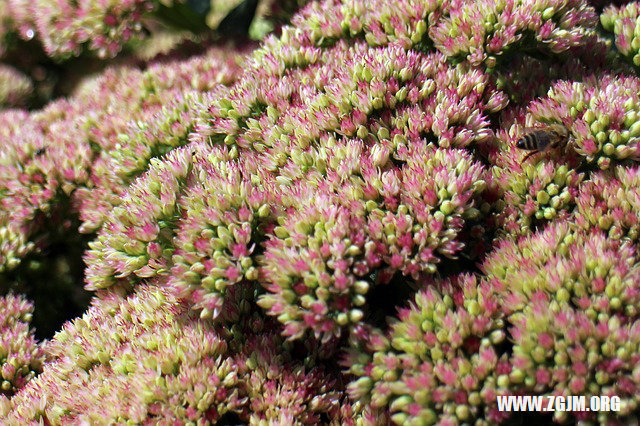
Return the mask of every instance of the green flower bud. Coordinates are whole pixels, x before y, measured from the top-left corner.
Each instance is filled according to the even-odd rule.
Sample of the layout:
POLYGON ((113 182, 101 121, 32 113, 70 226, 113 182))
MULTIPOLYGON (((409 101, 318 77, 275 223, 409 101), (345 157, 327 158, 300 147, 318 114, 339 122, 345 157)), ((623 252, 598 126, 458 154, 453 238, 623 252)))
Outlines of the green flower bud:
POLYGON ((469 419, 470 415, 471 414, 468 406, 466 405, 458 405, 455 409, 455 413, 457 418, 464 421, 465 420, 469 419))
POLYGON ((587 124, 590 124, 595 122, 596 116, 593 110, 589 109, 584 113, 583 118, 587 124))
MULTIPOLYGON (((562 207, 562 198, 558 196, 553 196, 555 197, 552 197, 550 204, 552 208, 554 208, 556 211, 562 207)), ((564 193, 568 194, 568 192, 563 192, 564 195, 564 193)))
POLYGON ((472 316, 476 316, 479 315, 480 311, 480 306, 477 301, 473 300, 472 300, 468 303, 467 310, 472 316))
MULTIPOLYGON (((407 424, 407 421, 409 417, 408 414, 400 412, 401 413, 396 413, 392 415, 391 414, 391 419, 394 424, 398 425, 402 425, 407 424)), ((427 424, 426 422, 425 425, 427 424)))
POLYGON ((430 350, 432 360, 436 362, 441 360, 442 359, 444 354, 443 353, 438 347, 435 347, 430 350))
POLYGON ((518 368, 514 368, 511 372, 509 376, 510 381, 513 383, 522 383, 525 377, 525 373, 520 369, 518 368))
POLYGON ((556 294, 556 300, 557 300, 562 303, 568 303, 570 299, 570 295, 569 291, 565 288, 560 288, 556 294))
POLYGON ((631 137, 635 137, 640 136, 640 121, 635 121, 637 122, 633 123, 629 129, 629 133, 631 137))
POLYGON ((497 382, 498 386, 505 389, 509 388, 510 383, 509 376, 503 374, 498 377, 497 382))
POLYGON ((545 219, 550 220, 554 219, 556 215, 556 211, 554 208, 550 207, 546 208, 545 207, 543 215, 545 219))
POLYGON ((609 158, 605 157, 600 157, 597 162, 598 167, 603 170, 605 170, 609 168, 611 163, 611 161, 609 158))
POLYGON ((407 87, 401 87, 403 88, 399 89, 395 96, 396 98, 399 102, 403 102, 405 100, 408 93, 408 91, 407 87))
POLYGON ((540 192, 539 190, 536 196, 536 199, 539 204, 547 204, 549 201, 550 197, 549 195, 546 191, 542 190, 540 192))
MULTIPOLYGON (((623 123, 625 128, 629 129, 633 124, 637 122, 638 118, 637 113, 635 109, 631 109, 632 105, 630 103, 629 108, 630 109, 625 114, 623 123)), ((628 102, 632 100, 630 99, 626 102, 625 103, 625 108, 627 103, 628 102)))
POLYGON ((450 215, 454 210, 455 209, 453 205, 450 200, 445 200, 442 204, 440 208, 440 211, 446 215, 450 215))
POLYGON ((354 285, 354 289, 358 294, 363 295, 367 293, 369 289, 369 284, 367 281, 361 280, 357 281, 354 285))
POLYGON ((283 239, 289 237, 289 234, 285 227, 279 226, 274 228, 274 232, 277 237, 283 239))
POLYGON ((412 79, 412 73, 410 69, 408 68, 402 68, 399 73, 399 78, 400 76, 401 81, 408 81, 411 77, 412 79))
POLYGON ((364 316, 364 312, 359 309, 352 309, 349 313, 349 319, 351 323, 356 323, 360 321, 361 321, 364 316))
POLYGON ((539 364, 544 362, 546 358, 546 352, 541 346, 537 346, 532 350, 531 355, 532 359, 537 363, 539 363, 539 364))
MULTIPOLYGON (((596 140, 601 144, 602 144, 608 140, 607 133, 603 131, 599 131, 596 135, 596 140)), ((610 145, 609 143, 608 145, 610 145)))
POLYGON ((391 412, 398 411, 403 411, 406 407, 414 402, 412 398, 408 395, 403 395, 399 397, 394 399, 393 401, 389 406, 389 408, 391 412))

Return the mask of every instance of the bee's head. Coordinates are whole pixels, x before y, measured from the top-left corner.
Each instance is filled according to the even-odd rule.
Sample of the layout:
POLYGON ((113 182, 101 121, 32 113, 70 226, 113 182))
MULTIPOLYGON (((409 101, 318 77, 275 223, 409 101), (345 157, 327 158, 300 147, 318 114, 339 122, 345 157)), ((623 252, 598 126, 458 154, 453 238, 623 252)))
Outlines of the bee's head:
POLYGON ((520 149, 524 149, 526 146, 526 142, 524 137, 523 137, 519 139, 518 139, 516 143, 516 147, 520 149))

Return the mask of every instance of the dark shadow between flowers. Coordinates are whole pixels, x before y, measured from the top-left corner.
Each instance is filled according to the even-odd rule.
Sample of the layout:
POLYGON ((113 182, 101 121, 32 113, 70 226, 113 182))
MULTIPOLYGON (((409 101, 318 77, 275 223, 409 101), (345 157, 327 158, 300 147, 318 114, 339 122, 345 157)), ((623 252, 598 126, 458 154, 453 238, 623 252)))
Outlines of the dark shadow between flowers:
POLYGON ((35 331, 36 338, 40 340, 51 338, 65 322, 81 315, 88 307, 92 295, 83 288, 84 266, 82 255, 91 237, 78 233, 79 220, 75 216, 69 217, 69 200, 60 203, 55 213, 45 218, 43 214, 35 220, 43 225, 34 239, 38 248, 32 253, 25 257, 17 268, 0 275, 0 292, 4 294, 10 291, 23 294, 35 305, 31 324, 35 331))
POLYGON ((228 412, 222 415, 215 425, 220 426, 244 426, 247 424, 242 422, 238 414, 233 412, 228 412))
POLYGON ((363 321, 370 325, 385 330, 388 328, 387 318, 396 315, 399 308, 405 305, 407 300, 411 300, 416 290, 415 286, 410 284, 412 278, 404 277, 401 273, 396 273, 388 283, 380 284, 373 286, 370 290, 367 296, 367 310, 363 321))

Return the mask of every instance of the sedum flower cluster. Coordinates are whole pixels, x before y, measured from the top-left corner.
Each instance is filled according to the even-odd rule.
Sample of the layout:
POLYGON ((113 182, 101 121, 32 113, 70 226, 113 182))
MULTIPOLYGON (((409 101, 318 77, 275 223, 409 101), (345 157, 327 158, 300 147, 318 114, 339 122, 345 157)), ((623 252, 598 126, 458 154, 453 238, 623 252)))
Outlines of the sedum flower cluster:
MULTIPOLYGON (((249 423, 307 424, 317 422, 323 415, 337 425, 342 414, 339 405, 340 392, 335 390, 335 378, 320 367, 306 367, 283 350, 283 339, 276 333, 265 331, 259 322, 251 329, 252 334, 242 341, 214 329, 213 324, 190 315, 188 305, 180 302, 171 292, 156 286, 141 286, 128 297, 112 294, 93 306, 81 317, 65 325, 47 346, 47 370, 28 383, 20 394, 10 399, 0 396, 0 412, 9 424, 36 422, 63 424, 82 422, 153 423, 160 421, 214 423, 226 415, 232 414, 249 423)), ((239 326, 247 331, 259 318, 254 318, 239 326)))
POLYGON ((530 49, 555 54, 586 44, 596 36, 595 29, 597 17, 594 9, 585 1, 559 2, 537 2, 525 0, 516 0, 476 2, 440 0, 417 2, 410 0, 403 0, 391 3, 380 0, 374 2, 356 1, 343 4, 336 0, 318 3, 303 10, 293 21, 299 29, 295 37, 295 43, 321 45, 333 40, 345 37, 363 38, 372 46, 391 44, 422 50, 433 46, 453 61, 465 60, 474 65, 484 64, 489 68, 494 68, 497 63, 510 60, 512 51, 530 49))
POLYGON ((225 357, 226 345, 209 325, 186 318, 184 308, 180 308, 166 291, 156 288, 145 287, 125 299, 115 296, 92 308, 82 317, 67 324, 50 343, 47 352, 52 359, 48 362, 46 371, 30 382, 19 395, 2 404, 6 421, 12 424, 44 421, 50 424, 65 424, 77 422, 127 422, 138 423, 162 419, 182 422, 200 419, 216 420, 227 411, 236 409, 244 402, 237 390, 238 376, 232 359, 225 357))
MULTIPOLYGON (((523 384, 526 390, 557 395, 577 394, 586 395, 618 395, 622 400, 620 412, 613 415, 605 413, 576 413, 578 419, 597 420, 601 423, 634 415, 637 409, 637 359, 635 355, 638 342, 637 286, 640 281, 637 249, 630 243, 609 238, 600 231, 578 231, 566 223, 559 223, 518 243, 506 242, 486 259, 482 268, 489 279, 503 287, 504 300, 503 309, 513 327, 510 332, 514 343, 512 359, 513 369, 508 378, 510 384, 523 384), (516 256, 519 260, 515 270, 513 261, 516 256)), ((555 420, 566 420, 568 413, 555 413, 555 420)))
POLYGON ((157 7, 156 2, 148 0, 104 1, 85 0, 56 2, 48 0, 27 1, 23 0, 3 0, 0 6, 5 10, 7 31, 15 31, 22 39, 29 40, 36 38, 41 42, 46 53, 50 56, 61 59, 79 55, 85 47, 104 58, 113 56, 121 50, 123 44, 142 33, 142 17, 157 7))
POLYGON ((48 237, 40 231, 53 223, 67 229, 69 225, 61 216, 65 204, 71 204, 82 222, 81 232, 92 232, 102 224, 106 210, 110 211, 121 202, 120 196, 131 180, 146 170, 149 160, 166 152, 167 148, 184 144, 195 119, 195 113, 186 111, 188 103, 200 100, 204 92, 219 84, 230 83, 239 66, 241 54, 213 48, 203 55, 185 62, 167 63, 163 66, 151 65, 144 71, 124 66, 109 69, 97 79, 84 82, 72 98, 52 102, 42 110, 29 114, 23 111, 9 110, 0 113, 2 123, 0 157, 0 202, 4 206, 0 216, 0 226, 4 230, 0 240, 0 262, 2 269, 14 269, 28 252, 41 249, 48 237), (172 142, 164 137, 163 131, 171 131, 175 135, 172 142), (155 147, 148 144, 154 133, 158 141, 155 147), (199 78, 195 78, 188 72, 198 70, 199 78), (176 96, 184 91, 188 93, 184 99, 176 96))
POLYGON ((0 64, 0 108, 7 107, 18 107, 24 105, 32 91, 32 84, 29 78, 12 67, 6 65, 0 64))
POLYGON ((533 45, 556 54, 584 44, 586 38, 593 37, 593 28, 597 18, 594 9, 583 1, 553 2, 507 1, 495 1, 457 2, 443 2, 441 13, 443 17, 429 29, 429 35, 438 49, 455 60, 465 59, 473 64, 485 63, 489 68, 493 67, 500 56, 508 57, 510 51, 533 45))
POLYGON ((576 222, 585 229, 598 228, 605 232, 609 238, 618 240, 622 238, 637 241, 638 237, 638 204, 640 200, 638 192, 638 167, 628 168, 619 167, 614 169, 614 173, 601 172, 595 175, 582 186, 576 202, 576 222))
MULTIPOLYGON (((523 109, 505 114, 505 128, 497 131, 497 142, 486 149, 493 164, 492 172, 503 200, 495 206, 499 211, 498 220, 501 229, 510 234, 525 234, 555 219, 572 218, 588 227, 595 226, 608 231, 616 222, 611 235, 621 236, 632 223, 630 217, 622 218, 621 212, 612 216, 616 203, 623 203, 623 195, 612 188, 618 181, 614 176, 633 176, 633 165, 638 159, 638 143, 640 139, 640 125, 638 121, 637 98, 640 81, 636 76, 613 75, 605 73, 586 77, 578 81, 561 80, 551 86, 546 96, 534 100, 523 109), (568 136, 554 147, 532 156, 526 151, 516 147, 517 140, 533 129, 544 129, 547 126, 563 126, 568 136), (600 173, 590 172, 592 168, 601 169, 600 173), (602 201, 610 207, 602 209, 602 201)), ((631 204, 626 210, 632 210, 631 204)))
POLYGON ((78 90, 75 97, 83 112, 74 119, 85 134, 83 144, 99 151, 93 162, 87 182, 76 192, 82 223, 82 232, 93 232, 101 226, 107 213, 120 203, 122 194, 131 182, 148 168, 150 159, 163 155, 175 147, 186 144, 188 134, 193 130, 198 113, 198 103, 207 104, 205 93, 221 84, 226 85, 231 84, 239 72, 244 52, 228 51, 214 47, 203 54, 184 61, 176 60, 152 64, 142 72, 132 67, 121 67, 110 69, 95 80, 85 82, 78 90), (96 102, 95 92, 101 93, 96 102))
POLYGON ((498 379, 510 366, 508 357, 501 353, 501 345, 506 339, 504 316, 500 311, 499 300, 490 284, 480 283, 472 275, 461 275, 452 280, 430 282, 426 289, 419 291, 410 307, 400 309, 387 334, 371 333, 361 347, 351 351, 345 361, 350 373, 359 378, 349 385, 349 394, 353 399, 366 401, 374 408, 388 407, 394 424, 454 424, 480 421, 489 424, 503 420, 506 414, 497 412, 495 396, 509 394, 509 390, 498 379))
POLYGON ((410 305, 399 310, 387 333, 369 333, 345 360, 350 372, 359 378, 349 385, 349 394, 356 400, 368 402, 374 408, 387 407, 395 424, 459 424, 463 423, 494 424, 504 422, 512 414, 498 411, 496 395, 586 395, 587 401, 591 395, 620 396, 621 410, 615 413, 554 412, 554 421, 565 422, 570 419, 602 423, 630 421, 637 414, 638 401, 637 352, 639 343, 637 301, 640 265, 634 245, 609 239, 601 231, 585 232, 561 221, 536 234, 516 241, 504 240, 481 265, 483 276, 461 275, 452 280, 438 281, 419 291, 410 305))
MULTIPOLYGON (((233 1, 139 0, 101 0, 56 1, 50 0, 1 0, 0 5, 0 54, 9 49, 14 40, 4 40, 17 36, 26 41, 38 40, 47 55, 58 61, 66 60, 89 52, 102 59, 112 58, 151 35, 156 36, 182 30, 190 31, 194 37, 212 29, 206 26, 208 20, 214 29, 224 17, 230 15, 230 22, 224 30, 234 29, 230 26, 248 26, 256 14, 234 11, 234 7, 243 10, 242 2, 233 1)), ((261 36, 288 21, 292 14, 308 1, 302 0, 275 2, 271 0, 256 1, 259 5, 258 12, 262 28, 255 32, 261 36)), ((222 36, 228 35, 221 31, 222 36)))
POLYGON ((386 282, 397 272, 414 280, 435 273, 440 262, 460 254, 473 233, 482 235, 480 197, 486 186, 486 170, 461 148, 490 137, 487 119, 468 104, 489 112, 501 108, 506 101, 501 92, 491 91, 487 75, 477 69, 446 64, 442 55, 413 54, 395 47, 370 49, 361 44, 334 46, 317 65, 291 70, 291 76, 278 77, 268 68, 245 75, 229 89, 220 87, 216 100, 202 112, 190 145, 170 153, 163 162, 153 163, 148 173, 129 187, 122 197, 122 204, 111 211, 86 257, 88 289, 129 286, 147 278, 165 279, 191 299, 203 317, 218 317, 226 288, 243 280, 261 281, 269 293, 260 298, 260 305, 285 325, 285 336, 300 337, 308 330, 324 341, 341 336, 348 326, 360 322, 369 287, 386 282), (337 79, 322 87, 328 75, 335 75, 337 79), (303 77, 308 80, 307 86, 292 84, 303 77), (435 111, 446 111, 446 115, 434 121, 435 111), (372 97, 377 93, 384 96, 392 88, 396 96, 372 97), (310 109, 301 100, 310 99, 316 106, 310 109), (339 62, 340 54, 353 58, 345 63, 339 62), (425 137, 434 139, 436 146, 428 146, 425 137), (370 63, 366 68, 355 65, 362 61, 370 63), (343 100, 347 93, 352 93, 350 102, 343 100), (456 84, 455 92, 444 88, 456 84), (219 143, 213 151, 206 146, 219 143))
POLYGON ((66 2, 62 4, 45 0, 38 0, 32 3, 32 17, 35 30, 42 42, 47 53, 52 56, 78 55, 82 46, 88 44, 90 50, 96 51, 99 57, 114 56, 120 49, 121 44, 126 42, 142 30, 141 21, 142 15, 153 7, 153 2, 146 0, 136 0, 101 2, 86 0, 74 2, 66 2))
POLYGON ((0 201, 2 208, 0 215, 0 226, 2 230, 0 252, 0 269, 4 271, 13 269, 20 263, 22 258, 34 249, 36 242, 30 238, 40 226, 39 212, 50 210, 50 203, 55 193, 56 181, 54 175, 55 168, 51 157, 40 155, 44 147, 43 133, 36 119, 24 111, 8 110, 0 112, 0 119, 3 123, 2 130, 3 145, 0 149, 0 184, 3 189, 0 201))
POLYGON ((510 147, 500 153, 492 170, 495 179, 503 197, 496 207, 501 210, 498 216, 499 223, 508 234, 523 234, 550 221, 569 217, 575 204, 575 199, 578 195, 580 184, 584 179, 584 173, 576 172, 575 168, 577 162, 570 159, 542 159, 537 162, 533 161, 522 161, 523 155, 522 151, 514 147, 516 138, 510 138, 506 132, 502 134, 511 143, 510 147))
MULTIPOLYGON (((0 293, 33 291, 49 275, 52 291, 74 298, 84 289, 94 297, 84 313, 64 323, 50 340, 38 345, 29 327, 30 305, 13 295, 1 299, 7 306, 5 357, 0 356, 2 423, 256 424, 411 425, 501 424, 528 420, 518 414, 499 411, 497 396, 620 396, 619 412, 554 412, 547 417, 558 423, 630 424, 639 417, 640 255, 638 251, 640 79, 597 26, 597 10, 584 0, 475 2, 458 0, 326 1, 308 3, 278 35, 268 36, 258 48, 209 47, 193 55, 180 51, 146 63, 117 63, 83 80, 68 97, 53 100, 39 110, 0 110, 0 293), (530 150, 517 146, 525 135, 557 128, 553 143, 527 136, 530 150)), ((124 2, 94 10, 97 3, 79 1, 48 9, 20 31, 50 32, 52 54, 76 54, 85 44, 113 56, 137 29, 148 2, 124 2)), ((600 21, 621 19, 605 10, 600 21)))
POLYGON ((237 359, 237 375, 243 378, 242 390, 247 399, 244 416, 248 416, 248 424, 289 424, 293 425, 318 424, 323 421, 335 425, 342 424, 348 417, 341 413, 340 407, 342 392, 337 389, 336 379, 319 367, 309 368, 288 358, 288 353, 281 350, 282 339, 278 333, 266 334, 251 337, 243 346, 243 350, 237 359))
POLYGON ((628 160, 638 161, 638 145, 640 133, 640 123, 638 119, 638 89, 640 81, 636 76, 623 76, 605 75, 582 82, 561 81, 553 86, 546 97, 531 103, 529 108, 533 119, 539 122, 564 124, 570 131, 570 148, 588 163, 594 163, 601 169, 606 169, 615 164, 623 163, 628 160))
POLYGON ((627 4, 618 6, 612 5, 607 7, 600 16, 601 23, 605 30, 614 34, 615 38, 615 44, 620 53, 630 60, 635 66, 640 66, 640 25, 636 22, 640 15, 639 2, 630 2, 627 4))
POLYGON ((366 296, 373 286, 386 283, 397 273, 415 281, 436 272, 442 259, 455 258, 466 246, 461 232, 482 214, 475 206, 485 186, 483 168, 458 150, 430 149, 417 142, 398 154, 406 163, 401 167, 385 172, 381 179, 371 182, 367 177, 374 170, 363 170, 364 187, 349 190, 351 194, 364 193, 365 199, 342 201, 329 193, 314 193, 311 199, 274 229, 274 236, 266 242, 262 270, 268 294, 261 297, 258 304, 285 324, 285 334, 300 338, 308 327, 324 340, 341 335, 341 327, 360 323, 366 311, 366 296))
POLYGON ((2 380, 0 387, 0 399, 13 394, 22 388, 42 370, 42 365, 45 360, 45 354, 34 338, 33 331, 29 326, 33 311, 33 305, 22 297, 13 294, 9 294, 0 298, 0 376, 2 380))

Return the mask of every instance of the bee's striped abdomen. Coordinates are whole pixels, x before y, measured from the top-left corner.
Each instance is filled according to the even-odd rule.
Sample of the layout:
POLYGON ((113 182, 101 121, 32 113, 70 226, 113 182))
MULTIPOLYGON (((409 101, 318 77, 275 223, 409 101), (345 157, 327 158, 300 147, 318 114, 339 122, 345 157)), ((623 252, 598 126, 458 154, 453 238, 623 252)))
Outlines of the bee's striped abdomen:
POLYGON ((523 135, 516 143, 517 148, 530 151, 532 151, 525 156, 522 162, 526 161, 531 156, 541 151, 545 151, 551 148, 557 147, 562 143, 567 141, 569 132, 564 126, 558 125, 551 125, 547 128, 534 130, 523 135))
POLYGON ((517 141, 517 147, 521 149, 529 150, 533 150, 538 149, 536 137, 536 133, 529 133, 527 134, 526 134, 521 138, 517 141))
POLYGON ((524 135, 522 137, 517 143, 517 147, 521 149, 530 150, 542 150, 548 147, 552 142, 554 140, 558 139, 558 136, 554 133, 547 130, 538 130, 531 132, 524 135))

